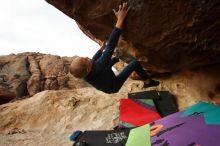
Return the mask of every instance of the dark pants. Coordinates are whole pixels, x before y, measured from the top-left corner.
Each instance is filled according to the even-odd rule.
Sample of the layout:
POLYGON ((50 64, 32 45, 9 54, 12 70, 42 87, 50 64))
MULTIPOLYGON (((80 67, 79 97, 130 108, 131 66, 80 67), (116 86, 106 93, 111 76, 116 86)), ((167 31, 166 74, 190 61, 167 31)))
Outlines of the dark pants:
POLYGON ((116 92, 118 92, 124 83, 133 71, 134 71, 140 76, 142 80, 146 80, 150 78, 149 76, 144 70, 138 61, 134 60, 135 61, 132 61, 119 73, 120 74, 115 77, 118 79, 116 79, 113 91, 116 92))

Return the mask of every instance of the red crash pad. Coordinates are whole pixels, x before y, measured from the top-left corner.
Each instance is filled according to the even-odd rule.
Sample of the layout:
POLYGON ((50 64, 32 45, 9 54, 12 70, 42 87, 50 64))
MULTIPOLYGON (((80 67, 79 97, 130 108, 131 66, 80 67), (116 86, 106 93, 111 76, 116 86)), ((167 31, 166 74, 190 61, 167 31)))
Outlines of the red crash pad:
POLYGON ((156 112, 141 106, 136 103, 130 99, 121 99, 120 102, 120 121, 131 124, 132 125, 137 126, 141 126, 148 123, 152 122, 161 118, 159 114, 156 112))

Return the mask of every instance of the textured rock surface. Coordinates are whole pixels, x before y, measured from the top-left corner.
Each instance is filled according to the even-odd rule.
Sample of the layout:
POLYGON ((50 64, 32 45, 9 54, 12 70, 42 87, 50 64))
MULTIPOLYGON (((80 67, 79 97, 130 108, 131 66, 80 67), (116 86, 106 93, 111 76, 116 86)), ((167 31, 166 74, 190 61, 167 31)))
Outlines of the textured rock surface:
POLYGON ((29 95, 31 96, 37 93, 41 90, 41 71, 38 63, 33 56, 28 56, 29 66, 29 70, 31 74, 31 77, 29 79, 27 83, 29 95))
POLYGON ((182 72, 180 72, 173 74, 168 74, 164 75, 161 79, 162 85, 157 88, 159 90, 166 90, 170 91, 173 95, 177 97, 177 101, 179 109, 184 109, 190 105, 192 105, 200 101, 204 101, 215 104, 220 105, 220 80, 219 76, 220 72, 220 65, 216 66, 212 66, 199 68, 191 70, 187 70, 182 72))
MULTIPOLYGON (((149 0, 127 0, 130 4, 131 8, 124 30, 124 35, 123 39, 127 42, 121 41, 119 46, 124 56, 130 55, 142 61, 146 68, 152 71, 161 72, 166 72, 210 64, 219 63, 220 61, 220 45, 219 41, 220 35, 219 33, 220 29, 220 0, 187 0, 189 1, 181 0, 177 1, 173 0, 164 1, 160 0, 153 1, 149 0)), ((91 1, 85 0, 45 0, 49 3, 53 5, 67 15, 76 20, 83 32, 96 41, 103 40, 109 35, 115 23, 114 16, 112 12, 113 8, 117 8, 124 0, 95 0, 91 1)))
POLYGON ((81 88, 87 86, 85 82, 77 79, 68 73, 68 68, 71 61, 74 57, 62 57, 37 53, 21 53, 23 54, 13 55, 0 56, 0 89, 2 92, 0 100, 9 101, 15 97, 20 98, 26 96, 31 96, 41 91, 47 90, 70 89, 81 88))
POLYGON ((68 135, 72 133, 75 130, 79 129, 83 130, 90 129, 111 129, 117 122, 118 114, 119 110, 117 108, 119 105, 119 100, 118 96, 110 96, 108 95, 90 88, 84 88, 84 89, 56 91, 45 91, 37 94, 31 98, 6 104, 0 106, 0 117, 4 117, 5 120, 1 119, 0 128, 0 146, 6 145, 8 146, 16 144, 23 145, 42 145, 40 146, 47 145, 53 146, 62 145, 70 145, 68 141, 68 135))
POLYGON ((14 55, 9 55, 5 56, 1 56, 0 59, 0 89, 5 91, 6 92, 11 92, 17 96, 15 97, 20 97, 25 96, 28 94, 27 91, 27 86, 26 82, 30 76, 28 69, 27 70, 28 65, 27 56, 25 55, 18 55, 20 56, 14 55))

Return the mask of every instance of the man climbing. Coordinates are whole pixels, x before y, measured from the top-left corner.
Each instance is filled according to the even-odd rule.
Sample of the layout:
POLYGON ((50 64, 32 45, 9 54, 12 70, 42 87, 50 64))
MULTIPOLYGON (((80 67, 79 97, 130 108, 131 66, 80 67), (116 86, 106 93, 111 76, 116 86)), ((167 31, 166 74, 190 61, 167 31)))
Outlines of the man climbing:
POLYGON ((133 71, 135 71, 141 78, 145 83, 146 86, 155 86, 159 85, 159 82, 151 79, 149 75, 145 72, 138 61, 134 60, 129 63, 120 73, 116 76, 112 70, 112 66, 119 60, 116 57, 112 58, 113 53, 116 46, 118 42, 118 40, 122 32, 122 29, 124 21, 128 13, 129 9, 128 4, 126 3, 121 4, 123 5, 119 5, 119 7, 118 11, 114 10, 113 10, 117 20, 115 27, 112 32, 108 40, 108 42, 105 48, 105 50, 103 53, 103 45, 101 48, 93 57, 94 58, 90 59, 87 57, 78 57, 73 60, 70 66, 70 73, 77 78, 83 78, 97 89, 102 91, 106 93, 114 93, 118 92, 126 80, 133 71))

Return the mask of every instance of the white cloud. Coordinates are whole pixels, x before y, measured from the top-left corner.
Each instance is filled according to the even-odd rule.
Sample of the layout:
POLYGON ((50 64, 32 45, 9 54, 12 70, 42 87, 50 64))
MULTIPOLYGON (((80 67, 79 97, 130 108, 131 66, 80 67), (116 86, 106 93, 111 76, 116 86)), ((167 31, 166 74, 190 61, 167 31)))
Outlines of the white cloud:
POLYGON ((73 19, 70 18, 61 12, 57 9, 47 3, 43 0, 1 0, 0 11, 1 9, 0 18, 0 55, 6 55, 11 53, 30 52, 40 52, 49 54, 53 54, 63 56, 72 56, 76 55, 83 56, 87 56, 91 57, 96 51, 99 47, 98 44, 93 41, 83 34, 76 24, 73 19))

